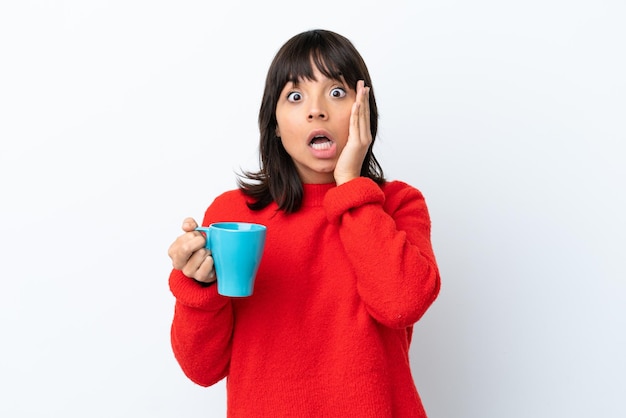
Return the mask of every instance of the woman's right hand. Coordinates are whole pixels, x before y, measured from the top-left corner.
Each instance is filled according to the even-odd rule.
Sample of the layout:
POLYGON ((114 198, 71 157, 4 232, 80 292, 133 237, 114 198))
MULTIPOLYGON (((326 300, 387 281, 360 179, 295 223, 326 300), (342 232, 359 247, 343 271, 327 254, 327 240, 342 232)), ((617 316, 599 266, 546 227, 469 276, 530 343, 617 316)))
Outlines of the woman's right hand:
POLYGON ((199 226, 193 218, 186 218, 183 222, 182 228, 184 233, 177 238, 170 246, 168 250, 168 254, 172 261, 173 268, 181 270, 184 275, 204 283, 210 283, 216 281, 213 258, 210 251, 205 248, 206 239, 201 233, 194 230, 199 226))

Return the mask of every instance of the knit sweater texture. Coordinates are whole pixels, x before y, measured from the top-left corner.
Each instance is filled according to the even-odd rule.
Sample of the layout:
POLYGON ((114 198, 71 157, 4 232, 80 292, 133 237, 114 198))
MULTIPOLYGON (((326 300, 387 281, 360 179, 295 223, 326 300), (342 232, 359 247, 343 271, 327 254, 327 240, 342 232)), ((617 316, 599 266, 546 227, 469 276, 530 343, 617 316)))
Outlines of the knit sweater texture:
POLYGON ((409 353, 413 327, 436 299, 441 284, 430 238, 430 219, 424 198, 418 190, 402 182, 393 181, 381 186, 366 178, 359 178, 343 184, 304 185, 303 205, 297 213, 286 214, 273 204, 260 211, 252 211, 246 205, 247 197, 239 190, 229 191, 217 197, 205 212, 203 224, 226 221, 254 222, 267 225, 266 245, 252 296, 244 298, 230 298, 219 295, 216 286, 203 287, 177 269, 171 272, 169 283, 176 300, 171 332, 173 353, 187 377, 199 385, 208 386, 227 378, 227 415, 232 418, 273 417, 412 418, 426 416, 410 370, 409 353))

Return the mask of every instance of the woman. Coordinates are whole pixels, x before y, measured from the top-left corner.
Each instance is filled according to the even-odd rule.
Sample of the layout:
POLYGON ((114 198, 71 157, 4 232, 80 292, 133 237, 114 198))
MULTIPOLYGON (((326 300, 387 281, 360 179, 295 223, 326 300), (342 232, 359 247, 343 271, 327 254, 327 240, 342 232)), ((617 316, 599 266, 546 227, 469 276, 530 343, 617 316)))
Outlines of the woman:
POLYGON ((265 250, 251 298, 228 298, 217 294, 213 260, 193 218, 184 219, 183 232, 168 249, 173 265, 169 283, 176 300, 171 337, 174 354, 186 375, 196 383, 207 387, 227 377, 227 408, 229 417, 426 417, 410 371, 409 350, 413 326, 438 296, 440 281, 430 239, 430 221, 424 198, 418 190, 400 181, 386 181, 372 150, 377 130, 377 110, 369 73, 361 56, 348 39, 331 31, 314 30, 295 35, 279 50, 268 71, 259 117, 260 135, 260 170, 240 176, 238 189, 219 195, 205 212, 203 225, 225 221, 253 222, 267 225, 265 250))

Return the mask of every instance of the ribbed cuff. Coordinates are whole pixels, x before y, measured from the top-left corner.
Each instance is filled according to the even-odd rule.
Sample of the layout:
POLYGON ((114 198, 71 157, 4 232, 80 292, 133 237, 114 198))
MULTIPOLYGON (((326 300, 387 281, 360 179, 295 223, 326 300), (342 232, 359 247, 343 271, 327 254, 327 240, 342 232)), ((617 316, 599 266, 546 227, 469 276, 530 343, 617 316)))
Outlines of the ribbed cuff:
POLYGON ((222 296, 217 293, 217 286, 206 285, 186 276, 179 270, 174 269, 171 273, 169 279, 170 290, 178 302, 190 307, 206 310, 216 310, 221 308, 229 302, 228 298, 222 296))
POLYGON ((350 210, 368 204, 381 204, 385 202, 385 197, 384 193, 378 185, 371 179, 364 177, 359 177, 332 189, 327 192, 324 201, 324 205, 329 223, 338 224, 341 220, 341 216, 350 210))

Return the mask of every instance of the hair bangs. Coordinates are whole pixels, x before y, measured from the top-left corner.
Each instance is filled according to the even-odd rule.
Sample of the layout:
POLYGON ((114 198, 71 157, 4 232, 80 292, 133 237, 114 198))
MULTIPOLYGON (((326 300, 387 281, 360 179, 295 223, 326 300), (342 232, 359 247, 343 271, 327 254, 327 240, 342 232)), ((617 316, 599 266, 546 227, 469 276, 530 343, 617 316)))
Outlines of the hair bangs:
POLYGON ((281 62, 276 63, 276 81, 278 85, 284 85, 290 82, 297 84, 303 80, 315 80, 314 73, 316 69, 327 78, 339 81, 345 81, 352 85, 360 78, 353 70, 358 67, 350 58, 348 51, 342 51, 323 38, 312 36, 307 39, 303 39, 299 42, 295 42, 281 54, 281 62))

